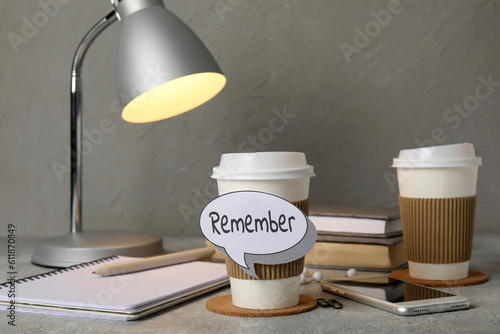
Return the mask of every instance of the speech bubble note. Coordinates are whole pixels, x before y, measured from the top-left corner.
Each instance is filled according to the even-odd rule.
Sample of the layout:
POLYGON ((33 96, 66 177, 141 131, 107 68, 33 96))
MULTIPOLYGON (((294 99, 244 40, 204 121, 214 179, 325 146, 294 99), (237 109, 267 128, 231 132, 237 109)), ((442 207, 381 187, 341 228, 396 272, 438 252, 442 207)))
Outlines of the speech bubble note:
POLYGON ((314 224, 308 219, 300 209, 291 203, 279 197, 265 193, 253 191, 242 191, 225 194, 211 201, 202 211, 200 219, 200 228, 206 239, 210 241, 221 253, 229 257, 240 266, 243 271, 253 277, 258 278, 254 267, 255 263, 272 265, 290 262, 301 258, 315 245, 317 233, 314 224))

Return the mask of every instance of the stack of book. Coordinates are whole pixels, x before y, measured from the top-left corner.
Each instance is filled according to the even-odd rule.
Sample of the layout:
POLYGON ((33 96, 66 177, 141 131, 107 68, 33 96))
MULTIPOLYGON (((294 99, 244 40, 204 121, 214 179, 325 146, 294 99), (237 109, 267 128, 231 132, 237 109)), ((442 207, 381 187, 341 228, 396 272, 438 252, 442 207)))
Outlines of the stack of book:
POLYGON ((399 207, 338 206, 311 205, 309 217, 316 227, 318 233, 317 242, 311 251, 306 255, 305 262, 306 266, 334 268, 353 268, 367 270, 391 271, 406 266, 407 260, 405 255, 399 207))

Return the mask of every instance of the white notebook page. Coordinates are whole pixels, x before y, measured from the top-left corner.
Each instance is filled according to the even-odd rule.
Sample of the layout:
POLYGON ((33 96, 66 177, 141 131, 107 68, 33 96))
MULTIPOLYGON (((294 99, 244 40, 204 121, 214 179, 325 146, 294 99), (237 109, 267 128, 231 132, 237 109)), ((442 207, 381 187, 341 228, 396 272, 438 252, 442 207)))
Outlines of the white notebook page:
MULTIPOLYGON (((192 262, 164 267, 135 273, 106 277, 99 276, 92 273, 96 268, 102 265, 132 260, 137 258, 119 257, 107 262, 82 266, 73 270, 67 269, 56 274, 45 275, 22 282, 16 283, 16 302, 24 302, 83 308, 111 310, 133 310, 158 301, 174 298, 224 280, 228 279, 225 264, 204 262, 192 262)), ((8 289, 3 285, 0 290, 0 300, 6 301, 8 289)))

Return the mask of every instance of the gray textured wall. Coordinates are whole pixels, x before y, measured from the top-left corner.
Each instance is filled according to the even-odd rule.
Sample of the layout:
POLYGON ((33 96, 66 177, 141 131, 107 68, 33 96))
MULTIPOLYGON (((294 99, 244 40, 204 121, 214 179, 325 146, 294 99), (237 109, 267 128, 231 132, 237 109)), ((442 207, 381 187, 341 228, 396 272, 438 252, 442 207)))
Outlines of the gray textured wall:
MULTIPOLYGON (((168 8, 191 26, 207 44, 228 77, 228 84, 221 94, 204 106, 175 118, 151 124, 136 125, 123 122, 116 108, 114 73, 114 50, 119 28, 118 22, 99 37, 88 53, 83 69, 84 127, 92 139, 84 160, 84 229, 140 229, 163 235, 198 235, 197 214, 208 199, 215 197, 215 187, 209 176, 221 153, 255 149, 304 151, 317 173, 311 184, 312 202, 351 203, 391 205, 397 202, 395 171, 388 167, 400 149, 425 145, 471 142, 484 161, 479 173, 476 231, 500 231, 500 179, 498 175, 500 134, 500 1, 402 1, 394 7, 389 1, 269 0, 166 0, 168 8), (270 123, 278 114, 283 124, 279 131, 270 131, 270 123), (370 33, 364 39, 359 30, 370 33), (484 87, 483 80, 492 82, 484 87)), ((69 175, 66 162, 69 149, 69 79, 71 62, 76 46, 88 29, 112 8, 107 0, 58 0, 58 6, 44 7, 41 3, 55 4, 54 0, 30 1, 0 0, 0 208, 2 225, 13 221, 22 235, 50 236, 67 232, 69 222, 69 175)))

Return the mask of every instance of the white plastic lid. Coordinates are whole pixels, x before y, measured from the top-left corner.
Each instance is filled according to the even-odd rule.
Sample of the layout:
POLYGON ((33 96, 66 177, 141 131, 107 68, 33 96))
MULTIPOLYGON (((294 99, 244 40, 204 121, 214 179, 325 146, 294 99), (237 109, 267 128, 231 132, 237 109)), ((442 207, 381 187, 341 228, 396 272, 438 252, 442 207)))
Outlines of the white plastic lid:
POLYGON ((452 167, 459 167, 480 166, 482 165, 480 157, 476 157, 473 145, 469 143, 465 143, 461 144, 457 144, 419 148, 415 149, 401 150, 398 158, 394 158, 392 167, 401 168, 429 168, 452 167))
POLYGON ((212 178, 219 179, 242 180, 259 180, 282 179, 307 178, 315 176, 313 166, 307 165, 305 154, 300 152, 253 152, 251 153, 234 153, 222 154, 219 166, 213 168, 213 173, 212 178))

